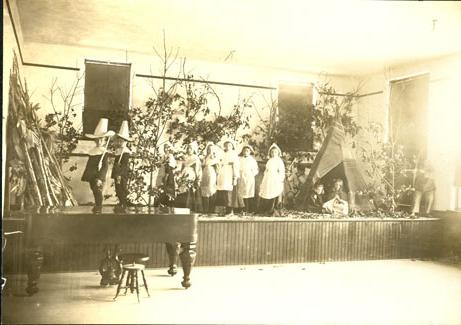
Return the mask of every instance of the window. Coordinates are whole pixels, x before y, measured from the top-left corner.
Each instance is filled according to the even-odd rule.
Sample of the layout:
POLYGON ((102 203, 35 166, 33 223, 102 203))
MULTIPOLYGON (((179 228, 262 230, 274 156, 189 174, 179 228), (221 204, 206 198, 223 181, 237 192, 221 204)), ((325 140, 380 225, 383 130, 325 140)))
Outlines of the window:
POLYGON ((428 100, 429 78, 428 74, 392 81, 390 85, 389 131, 391 139, 397 143, 403 145, 405 153, 410 157, 414 155, 423 161, 426 157, 427 135, 427 114, 428 100))
POLYGON ((117 132, 121 124, 121 121, 128 118, 128 113, 130 105, 131 73, 131 64, 105 62, 89 60, 85 60, 85 75, 84 98, 83 123, 83 133, 93 133, 100 118, 109 118, 109 129, 117 132))
POLYGON ((284 131, 277 134, 276 141, 283 151, 293 152, 298 151, 313 151, 312 115, 313 105, 313 84, 280 83, 278 91, 278 115, 279 113, 278 129, 284 131))

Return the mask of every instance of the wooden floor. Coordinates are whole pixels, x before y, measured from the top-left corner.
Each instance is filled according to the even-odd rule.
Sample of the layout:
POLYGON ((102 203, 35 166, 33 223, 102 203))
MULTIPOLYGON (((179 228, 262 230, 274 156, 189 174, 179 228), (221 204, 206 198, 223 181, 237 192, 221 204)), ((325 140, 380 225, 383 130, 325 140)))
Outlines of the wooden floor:
POLYGON ((152 297, 147 298, 143 290, 141 304, 137 304, 136 295, 121 296, 116 302, 112 301, 116 287, 102 288, 98 287, 100 276, 95 272, 42 274, 40 294, 30 297, 24 296, 22 290, 25 285, 24 276, 10 277, 2 296, 2 323, 62 323, 127 323, 250 324, 408 324, 450 324, 461 325, 461 267, 428 261, 394 260, 372 261, 252 266, 196 267, 192 275, 193 286, 187 290, 181 289, 180 274, 174 277, 166 276, 166 269, 152 269, 147 271, 147 279, 152 297))

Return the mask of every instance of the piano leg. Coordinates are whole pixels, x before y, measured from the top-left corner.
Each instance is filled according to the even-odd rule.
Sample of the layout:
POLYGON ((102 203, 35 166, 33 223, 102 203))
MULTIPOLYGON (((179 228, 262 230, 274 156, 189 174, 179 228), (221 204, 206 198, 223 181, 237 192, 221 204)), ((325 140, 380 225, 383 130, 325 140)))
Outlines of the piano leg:
POLYGON ((43 263, 43 252, 39 249, 32 249, 28 251, 27 262, 27 267, 28 283, 26 288, 26 292, 30 295, 36 294, 39 290, 38 286, 38 282, 40 277, 41 268, 43 263))
POLYGON ((191 286, 190 278, 190 274, 196 257, 196 244, 197 243, 194 242, 190 243, 181 243, 181 253, 179 254, 183 269, 184 277, 183 275, 183 280, 181 283, 183 287, 187 289, 191 286))
POLYGON ((166 243, 166 248, 169 260, 169 266, 168 273, 172 276, 174 276, 177 272, 177 258, 179 254, 180 250, 180 244, 178 243, 166 243))

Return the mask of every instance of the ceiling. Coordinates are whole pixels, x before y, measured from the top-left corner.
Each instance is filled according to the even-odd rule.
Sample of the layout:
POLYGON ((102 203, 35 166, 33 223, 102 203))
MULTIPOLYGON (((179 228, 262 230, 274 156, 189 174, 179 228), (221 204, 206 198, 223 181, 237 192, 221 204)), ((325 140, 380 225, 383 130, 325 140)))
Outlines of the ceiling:
POLYGON ((31 42, 76 46, 127 50, 152 54, 152 46, 161 47, 163 29, 169 44, 180 47, 181 55, 191 59, 231 63, 314 72, 322 71, 334 74, 363 74, 375 72, 389 66, 461 52, 461 2, 438 2, 410 1, 399 2, 377 1, 343 1, 339 2, 291 0, 278 1, 260 0, 81 0, 8 0, 16 2, 24 43, 31 42))

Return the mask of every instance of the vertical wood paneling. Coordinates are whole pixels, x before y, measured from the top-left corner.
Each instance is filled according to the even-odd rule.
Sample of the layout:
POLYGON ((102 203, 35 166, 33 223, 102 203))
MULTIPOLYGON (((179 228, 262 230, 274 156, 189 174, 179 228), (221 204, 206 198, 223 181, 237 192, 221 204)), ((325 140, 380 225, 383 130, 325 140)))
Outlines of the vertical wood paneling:
MULTIPOLYGON (((224 220, 222 221, 203 221, 199 222, 198 251, 196 265, 228 265, 282 263, 294 263, 379 259, 414 258, 431 258, 440 253, 441 231, 442 224, 437 220, 338 220, 232 221, 224 220)), ((104 257, 104 245, 85 245, 65 246, 58 243, 52 243, 44 247, 45 257, 43 272, 90 270, 97 270, 100 262, 104 257)), ((167 267, 168 260, 164 243, 154 243, 136 243, 119 245, 122 252, 139 252, 148 254, 151 258, 147 267, 167 267)), ((24 239, 8 241, 7 251, 4 255, 5 273, 24 273, 24 239)))

